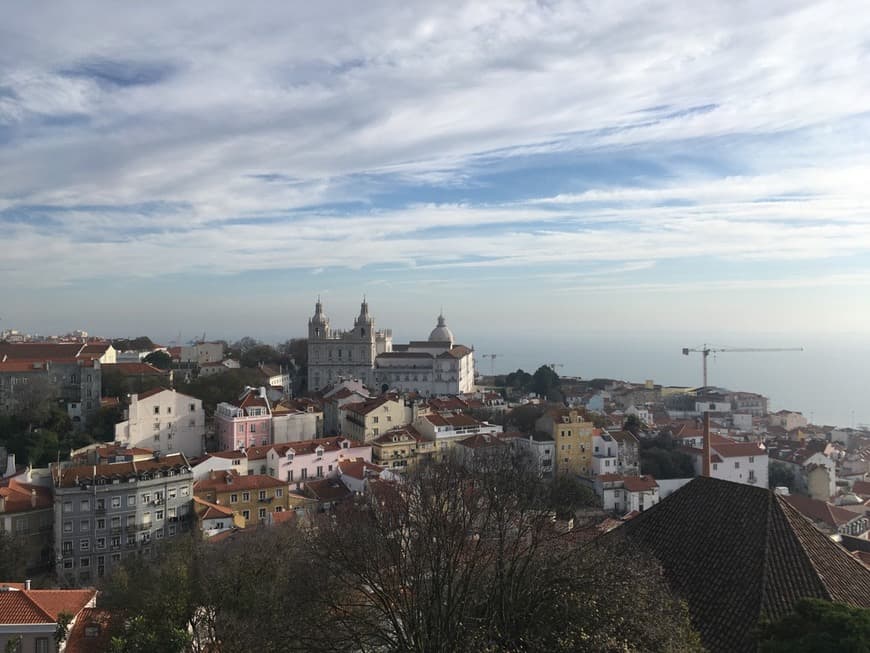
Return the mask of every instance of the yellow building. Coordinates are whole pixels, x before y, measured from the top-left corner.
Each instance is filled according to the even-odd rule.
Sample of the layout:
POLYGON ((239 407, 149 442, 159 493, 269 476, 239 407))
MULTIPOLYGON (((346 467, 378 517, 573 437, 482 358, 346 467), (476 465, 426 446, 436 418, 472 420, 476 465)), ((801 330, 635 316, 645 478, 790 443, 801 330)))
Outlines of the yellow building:
POLYGON ((420 460, 431 459, 436 449, 434 441, 423 438, 413 426, 405 426, 388 431, 372 440, 372 462, 382 466, 401 470, 411 468, 420 460))
POLYGON ((194 485, 194 496, 206 502, 229 508, 232 512, 241 514, 246 526, 254 526, 266 521, 269 513, 291 510, 307 502, 291 491, 288 482, 264 475, 255 475, 241 476, 234 471, 212 471, 208 478, 198 481, 194 485))
POLYGON ((592 439, 594 431, 594 426, 592 422, 587 420, 585 412, 581 410, 564 408, 552 408, 536 421, 536 429, 549 435, 555 443, 555 472, 559 474, 592 475, 592 439))

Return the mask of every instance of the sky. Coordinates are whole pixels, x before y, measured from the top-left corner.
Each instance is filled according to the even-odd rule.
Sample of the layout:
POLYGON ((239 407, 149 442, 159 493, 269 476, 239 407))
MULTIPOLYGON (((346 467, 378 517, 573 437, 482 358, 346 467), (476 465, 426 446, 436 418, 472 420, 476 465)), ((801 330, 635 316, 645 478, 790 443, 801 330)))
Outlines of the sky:
POLYGON ((866 1, 673 2, 489 1, 248 2, 10 3, 0 26, 0 327, 51 334, 78 328, 106 336, 150 335, 161 340, 249 335, 272 342, 303 334, 318 294, 335 326, 349 325, 365 294, 380 325, 392 327, 398 341, 425 336, 442 307, 457 336, 480 343, 568 342, 575 334, 659 334, 691 346, 728 338, 725 344, 799 346, 808 341, 870 340, 870 16, 866 1))

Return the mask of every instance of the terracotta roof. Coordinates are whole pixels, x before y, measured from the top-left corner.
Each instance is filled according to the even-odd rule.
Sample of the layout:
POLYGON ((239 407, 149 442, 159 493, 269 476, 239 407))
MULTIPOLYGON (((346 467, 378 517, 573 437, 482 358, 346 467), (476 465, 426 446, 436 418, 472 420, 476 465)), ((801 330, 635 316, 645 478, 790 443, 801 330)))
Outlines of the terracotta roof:
POLYGON ((623 480, 624 486, 625 489, 631 492, 651 491, 660 486, 652 476, 645 475, 647 476, 625 476, 623 480))
POLYGON ((63 590, 36 590, 24 591, 55 621, 59 614, 63 612, 75 615, 96 598, 96 589, 65 589, 63 590))
POLYGON ((743 442, 741 443, 730 443, 726 444, 714 443, 711 448, 723 458, 743 457, 752 456, 763 456, 768 454, 764 446, 756 442, 743 442))
POLYGON ((870 497, 870 481, 856 481, 852 487, 852 492, 862 497, 870 497))
POLYGON ((147 363, 123 362, 124 363, 104 364, 102 366, 103 372, 116 372, 123 376, 139 376, 143 375, 156 376, 169 376, 170 370, 165 371, 147 363))
POLYGON ((709 651, 756 651, 755 627, 761 617, 777 619, 790 612, 798 598, 813 597, 870 608, 870 570, 816 528, 781 497, 768 490, 706 477, 698 477, 667 498, 604 537, 628 538, 658 558, 673 589, 687 603, 692 621, 709 651))
POLYGON ((229 451, 211 452, 204 460, 210 457, 218 457, 224 459, 238 459, 246 457, 246 452, 239 450, 233 450, 229 451))
POLYGON ((459 440, 457 444, 473 449, 480 449, 503 446, 507 445, 497 434, 483 433, 477 433, 461 440, 459 440))
POLYGON ((195 496, 193 498, 194 503, 198 504, 204 507, 205 509, 199 516, 201 520, 210 519, 232 517, 234 512, 231 508, 207 501, 199 497, 195 496))
POLYGON ((284 443, 272 445, 278 455, 285 456, 291 449, 295 455, 306 455, 315 453, 318 447, 322 447, 324 452, 328 452, 339 451, 343 449, 342 445, 343 441, 349 443, 349 448, 364 447, 365 443, 340 436, 334 436, 334 437, 284 443))
POLYGON ((84 608, 71 628, 65 644, 65 653, 91 653, 98 651, 106 650, 110 640, 112 628, 112 615, 108 610, 99 608, 84 608))
POLYGON ((28 596, 29 592, 8 590, 0 592, 0 625, 41 624, 49 624, 54 623, 54 619, 28 596))
POLYGON ((468 415, 461 413, 442 414, 440 413, 431 413, 422 417, 435 426, 442 426, 463 427, 484 425, 480 421, 468 415))
POLYGON ((152 474, 156 472, 178 471, 190 468, 187 460, 182 453, 161 456, 159 460, 151 459, 147 460, 106 463, 94 465, 79 465, 60 468, 60 480, 57 479, 57 467, 52 465, 52 475, 58 487, 73 487, 82 483, 93 483, 98 479, 110 479, 114 478, 129 479, 143 473, 152 474))
POLYGON ((333 479, 328 478, 317 480, 310 480, 305 482, 305 491, 314 498, 322 502, 331 502, 343 500, 351 496, 351 492, 339 479, 333 479))
POLYGON ((238 401, 233 404, 239 408, 258 407, 264 407, 269 408, 269 404, 265 398, 259 396, 259 390, 251 389, 238 401))
POLYGON ((28 343, 0 343, 0 359, 6 356, 8 360, 12 359, 27 360, 52 360, 57 361, 61 359, 89 359, 101 357, 108 349, 110 343, 28 343))
POLYGON ((157 387, 137 394, 137 400, 143 400, 151 397, 161 393, 165 391, 170 391, 169 389, 161 387, 157 387))
POLYGON ((822 522, 833 530, 856 519, 863 518, 861 514, 825 502, 801 495, 789 495, 783 497, 785 501, 806 517, 815 522, 822 522))
POLYGON ((287 483, 273 477, 265 475, 249 475, 241 476, 234 470, 227 471, 216 471, 214 479, 208 478, 197 481, 194 485, 194 492, 196 493, 213 490, 222 492, 235 491, 257 490, 270 488, 287 487, 287 483))
POLYGON ((51 488, 22 483, 12 478, 5 481, 0 482, 0 497, 4 498, 5 507, 3 513, 16 513, 49 508, 54 504, 51 488))
POLYGON ((251 446, 246 449, 246 454, 249 461, 258 460, 265 460, 269 451, 275 446, 268 443, 268 445, 259 445, 251 446))
POLYGON ((425 440, 417 430, 412 425, 407 425, 394 428, 379 436, 370 442, 374 444, 392 444, 396 437, 400 442, 404 440, 410 440, 420 442, 425 440))
POLYGON ((354 460, 346 460, 338 462, 338 468, 341 474, 360 480, 364 480, 372 475, 378 476, 385 468, 366 461, 362 458, 357 458, 354 460))
POLYGON ((352 412, 362 415, 367 415, 390 401, 396 402, 399 399, 394 395, 386 395, 359 402, 348 403, 341 407, 341 410, 352 412))

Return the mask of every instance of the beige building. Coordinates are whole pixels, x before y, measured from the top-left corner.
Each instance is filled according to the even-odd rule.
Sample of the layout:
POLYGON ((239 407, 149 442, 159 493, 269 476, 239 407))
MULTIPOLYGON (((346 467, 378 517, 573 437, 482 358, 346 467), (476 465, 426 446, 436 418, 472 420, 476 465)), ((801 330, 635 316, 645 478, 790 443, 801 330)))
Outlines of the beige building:
POLYGON ((592 439, 595 431, 593 423, 587 420, 585 412, 581 410, 562 408, 554 408, 549 410, 540 418, 536 422, 536 429, 550 436, 555 443, 555 470, 557 474, 565 474, 590 476, 593 471, 592 459, 593 453, 592 439))
POLYGON ((346 404, 339 409, 339 420, 341 434, 352 439, 367 442, 371 441, 390 429, 409 424, 412 416, 412 408, 395 395, 385 395, 375 398, 353 403, 346 404))
POLYGON ((400 470, 413 467, 418 461, 431 459, 436 450, 436 442, 430 439, 426 439, 412 426, 408 425, 392 429, 372 440, 372 461, 381 466, 400 470))

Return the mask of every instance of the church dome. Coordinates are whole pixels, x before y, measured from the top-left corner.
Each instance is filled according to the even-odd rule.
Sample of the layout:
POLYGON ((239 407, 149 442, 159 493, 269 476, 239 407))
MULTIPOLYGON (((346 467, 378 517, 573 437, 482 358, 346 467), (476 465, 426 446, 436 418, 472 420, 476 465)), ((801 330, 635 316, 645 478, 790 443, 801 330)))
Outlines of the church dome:
POLYGON ((431 332, 428 339, 429 342, 448 342, 452 345, 454 341, 454 337, 449 327, 447 327, 445 319, 443 315, 439 315, 437 325, 431 332))

